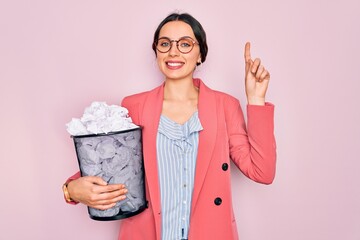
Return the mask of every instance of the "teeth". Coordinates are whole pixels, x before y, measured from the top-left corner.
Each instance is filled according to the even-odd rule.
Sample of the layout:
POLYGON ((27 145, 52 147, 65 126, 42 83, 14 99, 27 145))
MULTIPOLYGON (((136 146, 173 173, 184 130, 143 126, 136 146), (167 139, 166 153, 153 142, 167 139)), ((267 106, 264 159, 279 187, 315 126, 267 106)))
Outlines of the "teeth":
POLYGON ((170 66, 176 67, 177 66, 181 66, 182 64, 182 63, 168 62, 167 64, 170 66))

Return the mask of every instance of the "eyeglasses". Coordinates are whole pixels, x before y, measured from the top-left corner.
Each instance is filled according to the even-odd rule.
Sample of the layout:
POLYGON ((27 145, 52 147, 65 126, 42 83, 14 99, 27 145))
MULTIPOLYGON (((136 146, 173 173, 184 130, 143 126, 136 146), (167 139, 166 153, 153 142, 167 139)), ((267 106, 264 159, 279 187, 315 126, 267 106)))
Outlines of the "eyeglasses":
POLYGON ((178 50, 182 53, 185 54, 189 53, 193 48, 195 44, 199 44, 197 42, 190 37, 183 37, 178 40, 172 40, 167 37, 160 37, 154 44, 156 45, 156 49, 160 52, 162 53, 166 53, 169 52, 172 47, 172 42, 175 42, 178 50))

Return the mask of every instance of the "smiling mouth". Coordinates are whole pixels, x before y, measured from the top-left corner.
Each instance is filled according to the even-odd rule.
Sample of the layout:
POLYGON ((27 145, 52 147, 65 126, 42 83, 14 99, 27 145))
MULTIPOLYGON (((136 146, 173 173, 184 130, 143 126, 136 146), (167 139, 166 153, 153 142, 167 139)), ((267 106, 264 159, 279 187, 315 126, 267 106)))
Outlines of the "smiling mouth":
POLYGON ((181 62, 166 62, 166 66, 167 65, 171 67, 179 67, 185 64, 181 62))

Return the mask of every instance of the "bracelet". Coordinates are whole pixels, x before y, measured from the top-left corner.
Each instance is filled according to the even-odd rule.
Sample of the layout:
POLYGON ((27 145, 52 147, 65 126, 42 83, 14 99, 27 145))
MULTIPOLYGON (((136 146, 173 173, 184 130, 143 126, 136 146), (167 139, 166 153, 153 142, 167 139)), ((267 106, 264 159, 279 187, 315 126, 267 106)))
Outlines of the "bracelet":
POLYGON ((68 186, 68 183, 64 183, 62 188, 63 188, 64 197, 67 203, 68 202, 73 202, 73 200, 72 200, 68 191, 67 184, 68 186))

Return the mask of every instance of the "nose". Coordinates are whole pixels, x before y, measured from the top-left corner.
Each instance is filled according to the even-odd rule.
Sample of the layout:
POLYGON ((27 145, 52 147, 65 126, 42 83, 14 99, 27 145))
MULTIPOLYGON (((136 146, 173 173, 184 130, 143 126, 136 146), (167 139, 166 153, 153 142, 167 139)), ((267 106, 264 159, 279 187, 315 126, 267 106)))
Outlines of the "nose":
POLYGON ((169 55, 172 56, 179 56, 179 52, 180 53, 177 47, 177 43, 178 44, 176 41, 172 41, 171 43, 171 47, 169 51, 169 55))

